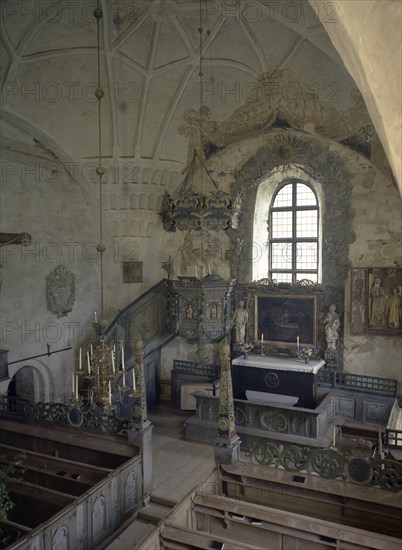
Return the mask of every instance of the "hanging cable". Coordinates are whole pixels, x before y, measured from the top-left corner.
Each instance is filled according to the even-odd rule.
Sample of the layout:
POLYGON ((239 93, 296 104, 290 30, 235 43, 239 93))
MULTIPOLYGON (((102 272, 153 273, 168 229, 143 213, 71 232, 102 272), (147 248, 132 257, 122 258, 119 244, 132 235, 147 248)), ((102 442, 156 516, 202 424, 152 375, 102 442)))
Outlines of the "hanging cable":
POLYGON ((104 91, 101 87, 101 77, 100 48, 100 21, 103 17, 103 13, 100 4, 100 0, 97 0, 97 6, 94 13, 97 23, 97 88, 95 92, 95 95, 98 101, 98 165, 96 169, 99 182, 99 227, 100 241, 97 246, 97 250, 100 254, 100 283, 101 321, 104 317, 103 267, 103 254, 105 250, 105 247, 103 243, 103 217, 102 184, 102 178, 105 171, 102 165, 102 136, 101 113, 101 101, 104 95, 104 91))

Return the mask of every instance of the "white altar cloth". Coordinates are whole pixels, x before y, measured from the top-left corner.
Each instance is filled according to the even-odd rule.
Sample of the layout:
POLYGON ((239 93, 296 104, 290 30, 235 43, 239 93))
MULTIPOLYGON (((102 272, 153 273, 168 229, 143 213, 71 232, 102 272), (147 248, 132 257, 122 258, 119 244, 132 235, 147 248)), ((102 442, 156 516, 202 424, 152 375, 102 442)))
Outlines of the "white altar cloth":
POLYGON ((267 369, 282 370, 290 372, 301 372, 315 374, 325 365, 325 361, 323 359, 315 360, 310 359, 309 363, 305 364, 304 359, 300 358, 293 358, 269 356, 264 356, 255 354, 251 354, 245 359, 242 355, 232 361, 232 364, 242 366, 267 369))

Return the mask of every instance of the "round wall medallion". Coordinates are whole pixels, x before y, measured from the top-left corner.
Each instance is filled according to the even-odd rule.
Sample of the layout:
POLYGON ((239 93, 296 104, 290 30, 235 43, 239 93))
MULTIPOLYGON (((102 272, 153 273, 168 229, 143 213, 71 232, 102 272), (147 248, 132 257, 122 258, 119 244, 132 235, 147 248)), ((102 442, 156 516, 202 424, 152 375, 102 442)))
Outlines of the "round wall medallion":
POLYGON ((219 430, 223 431, 227 431, 229 426, 229 424, 227 418, 224 417, 220 417, 218 421, 218 426, 219 430))
POLYGON ((262 413, 260 419, 260 423, 264 429, 278 432, 282 432, 286 430, 288 426, 287 418, 282 414, 281 414, 276 411, 272 410, 272 411, 262 413))
POLYGON ((272 372, 270 372, 266 374, 264 379, 265 381, 266 386, 273 388, 277 387, 279 384, 279 379, 278 375, 272 372))
POLYGON ((373 470, 367 459, 362 458, 358 457, 353 457, 355 458, 350 459, 347 465, 347 474, 348 478, 357 483, 367 484, 372 480, 373 474, 373 470))
POLYGON ((67 414, 68 422, 73 426, 79 427, 82 425, 83 421, 83 415, 79 408, 71 407, 73 408, 70 408, 67 414))

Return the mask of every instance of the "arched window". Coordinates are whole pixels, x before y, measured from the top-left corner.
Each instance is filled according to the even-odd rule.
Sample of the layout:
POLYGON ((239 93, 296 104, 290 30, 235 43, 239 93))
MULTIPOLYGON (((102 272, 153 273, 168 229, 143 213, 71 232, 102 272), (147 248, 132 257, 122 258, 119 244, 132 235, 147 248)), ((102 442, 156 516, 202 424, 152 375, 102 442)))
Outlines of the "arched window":
POLYGON ((273 197, 269 211, 269 277, 280 282, 286 282, 293 283, 298 280, 307 279, 318 282, 319 276, 319 213, 317 197, 313 189, 308 185, 299 181, 292 181, 281 186, 273 197))

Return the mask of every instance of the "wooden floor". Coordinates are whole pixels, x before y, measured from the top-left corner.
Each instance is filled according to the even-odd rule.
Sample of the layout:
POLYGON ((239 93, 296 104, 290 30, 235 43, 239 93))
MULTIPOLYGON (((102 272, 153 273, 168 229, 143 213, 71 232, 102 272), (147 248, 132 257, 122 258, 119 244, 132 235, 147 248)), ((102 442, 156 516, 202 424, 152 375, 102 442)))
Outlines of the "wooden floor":
MULTIPOLYGON (((184 412, 174 410, 170 407, 161 405, 149 412, 148 417, 153 425, 153 489, 150 503, 139 511, 138 517, 133 521, 128 521, 123 529, 98 547, 104 550, 125 550, 143 548, 143 541, 154 532, 159 522, 168 516, 173 506, 182 500, 210 475, 215 465, 214 453, 212 446, 193 442, 184 441, 184 421, 194 413, 190 411, 184 412)), ((153 550, 150 546, 145 550, 153 550)))
POLYGON ((153 425, 153 496, 177 502, 181 500, 204 480, 208 477, 215 465, 214 454, 212 446, 193 442, 184 441, 184 421, 194 413, 190 412, 175 411, 167 407, 160 406, 149 413, 149 419, 153 425))

